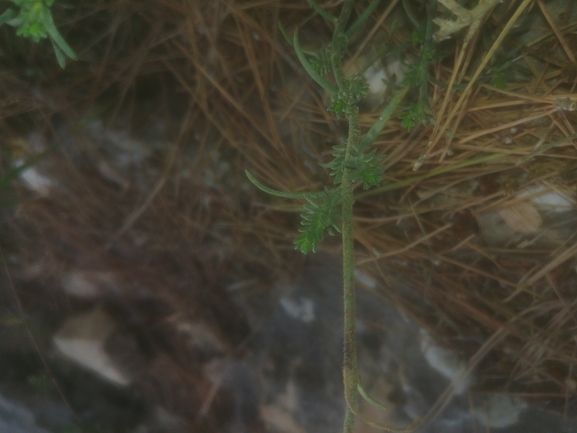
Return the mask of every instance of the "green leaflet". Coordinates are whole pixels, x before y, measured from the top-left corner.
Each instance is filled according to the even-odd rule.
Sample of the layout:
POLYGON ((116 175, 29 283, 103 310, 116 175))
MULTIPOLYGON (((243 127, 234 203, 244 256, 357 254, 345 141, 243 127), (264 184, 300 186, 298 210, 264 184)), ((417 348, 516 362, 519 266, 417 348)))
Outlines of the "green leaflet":
POLYGON ((298 231, 302 233, 294 242, 295 248, 306 254, 310 251, 316 252, 317 245, 323 241, 325 232, 330 235, 334 235, 341 232, 340 221, 340 210, 337 205, 340 200, 340 189, 331 189, 326 188, 325 191, 310 194, 307 198, 308 203, 303 206, 304 211, 301 215, 301 227, 298 231))

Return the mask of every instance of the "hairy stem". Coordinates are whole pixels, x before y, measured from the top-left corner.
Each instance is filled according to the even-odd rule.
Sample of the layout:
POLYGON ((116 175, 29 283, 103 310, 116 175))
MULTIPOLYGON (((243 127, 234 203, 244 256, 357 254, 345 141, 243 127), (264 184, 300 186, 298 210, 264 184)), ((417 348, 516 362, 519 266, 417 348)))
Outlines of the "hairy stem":
POLYGON ((331 61, 333 69, 333 73, 339 89, 342 90, 345 86, 346 78, 343 71, 341 62, 342 60, 342 56, 341 47, 337 48, 339 45, 339 39, 345 37, 345 27, 348 20, 354 4, 354 0, 345 0, 334 31, 333 36, 334 47, 331 56, 331 61))
POLYGON ((359 145, 360 129, 358 113, 358 107, 355 107, 349 115, 349 130, 346 153, 341 186, 341 194, 342 216, 343 271, 344 327, 344 362, 343 369, 345 396, 347 408, 343 430, 344 433, 352 433, 353 422, 354 418, 353 411, 355 410, 358 384, 356 337, 355 321, 356 313, 355 285, 354 276, 354 248, 353 225, 353 186, 351 176, 352 172, 347 163, 351 154, 351 149, 359 145))
MULTIPOLYGON (((356 304, 354 280, 354 248, 353 225, 353 193, 352 170, 349 163, 353 150, 358 146, 360 139, 360 129, 358 107, 354 106, 348 115, 349 123, 348 137, 343 168, 343 176, 341 182, 342 230, 343 256, 343 289, 344 311, 344 342, 343 373, 346 407, 345 418, 343 428, 344 433, 353 433, 356 406, 358 378, 355 319, 356 315, 356 304)), ((354 0, 345 0, 333 35, 333 41, 337 44, 338 39, 344 36, 345 28, 354 4, 354 0)), ((346 79, 343 72, 341 62, 342 54, 335 49, 331 56, 333 71, 339 89, 343 89, 346 79)))

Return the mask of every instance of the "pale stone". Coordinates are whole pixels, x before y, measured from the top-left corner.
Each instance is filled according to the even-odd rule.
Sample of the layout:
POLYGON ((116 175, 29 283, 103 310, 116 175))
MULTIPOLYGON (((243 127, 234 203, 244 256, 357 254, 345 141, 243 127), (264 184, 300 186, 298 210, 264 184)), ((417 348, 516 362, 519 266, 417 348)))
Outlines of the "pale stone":
POLYGON ((55 345, 64 356, 85 368, 95 372, 104 378, 118 385, 125 386, 130 383, 130 379, 123 375, 113 363, 104 348, 105 342, 116 328, 114 320, 99 307, 89 312, 68 319, 53 338, 55 345))

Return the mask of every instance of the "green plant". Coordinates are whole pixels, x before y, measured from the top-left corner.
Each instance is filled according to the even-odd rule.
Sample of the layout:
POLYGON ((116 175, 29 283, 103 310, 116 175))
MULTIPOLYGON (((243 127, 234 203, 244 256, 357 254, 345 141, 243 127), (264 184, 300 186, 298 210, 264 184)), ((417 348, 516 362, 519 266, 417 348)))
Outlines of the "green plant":
POLYGON ((10 0, 18 9, 10 6, 0 17, 0 25, 7 24, 17 28, 16 33, 19 36, 32 38, 36 42, 49 37, 51 41, 59 65, 64 69, 66 62, 66 56, 74 60, 76 57, 74 52, 62 37, 55 26, 50 9, 55 0, 10 0))
MULTIPOLYGON (((429 105, 428 96, 429 67, 431 63, 437 56, 437 55, 432 39, 433 19, 433 12, 426 14, 427 18, 424 23, 419 23, 412 13, 406 0, 404 0, 403 5, 408 17, 416 27, 416 29, 410 39, 411 44, 419 49, 418 59, 414 64, 410 65, 409 69, 403 81, 405 85, 418 88, 419 92, 418 101, 407 108, 401 117, 402 121, 401 124, 410 131, 419 123, 425 125, 429 122, 435 123, 431 115, 431 109, 429 105)), ((429 0, 429 6, 431 12, 436 9, 437 0, 429 0)))
POLYGON ((273 190, 263 185, 247 171, 246 174, 250 181, 263 191, 276 196, 293 199, 303 199, 308 201, 301 216, 301 235, 294 241, 295 247, 305 253, 314 252, 326 233, 332 235, 341 232, 343 249, 344 345, 344 363, 343 368, 346 408, 343 432, 348 433, 352 432, 355 416, 377 428, 393 431, 411 431, 420 423, 420 418, 406 428, 383 425, 364 418, 357 411, 356 405, 358 394, 371 404, 384 408, 366 393, 361 384, 357 366, 357 358, 355 322, 354 240, 353 235, 353 190, 362 184, 364 190, 381 184, 384 168, 381 163, 383 158, 371 146, 385 126, 408 91, 408 86, 398 90, 372 127, 361 137, 358 104, 367 92, 367 85, 362 75, 358 73, 349 78, 344 75, 342 63, 352 36, 363 24, 380 0, 373 0, 365 11, 347 28, 348 23, 354 4, 354 0, 344 0, 338 18, 319 7, 313 0, 308 0, 314 9, 326 20, 334 26, 332 41, 316 53, 301 49, 297 30, 290 39, 287 32, 281 25, 281 31, 294 48, 297 56, 307 73, 324 89, 331 95, 331 102, 327 110, 334 112, 338 119, 343 116, 348 120, 348 137, 341 139, 341 144, 334 147, 333 160, 326 165, 334 179, 334 186, 317 192, 291 193, 273 190), (335 85, 324 78, 332 74, 335 85))

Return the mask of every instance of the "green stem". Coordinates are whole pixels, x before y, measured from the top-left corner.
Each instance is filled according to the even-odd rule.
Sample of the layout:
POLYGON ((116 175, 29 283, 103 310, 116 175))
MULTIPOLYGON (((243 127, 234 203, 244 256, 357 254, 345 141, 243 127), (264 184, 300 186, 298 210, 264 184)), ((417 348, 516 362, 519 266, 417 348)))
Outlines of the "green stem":
POLYGON ((357 399, 358 378, 355 319, 356 315, 355 283, 354 278, 354 248, 353 225, 353 186, 351 177, 352 171, 347 164, 351 155, 351 149, 358 145, 360 138, 360 127, 358 113, 358 107, 354 107, 351 111, 349 118, 349 132, 341 185, 341 194, 342 216, 343 271, 344 329, 344 359, 343 370, 345 393, 347 408, 343 430, 344 433, 352 433, 352 421, 357 399))
POLYGON ((402 0, 402 4, 404 9, 407 16, 416 28, 419 28, 420 24, 420 23, 416 18, 412 12, 407 0, 402 0))
POLYGON ((247 177, 256 187, 265 192, 271 195, 284 198, 295 199, 305 199, 314 193, 307 192, 301 193, 293 193, 280 191, 272 189, 267 187, 261 183, 247 170, 244 171, 247 177))
POLYGON ((354 428, 355 415, 352 411, 348 406, 348 404, 347 404, 344 423, 343 432, 348 433, 352 433, 354 428))
POLYGON ((306 58, 300 46, 298 36, 298 29, 296 29, 293 35, 293 46, 295 50, 297 56, 302 65, 311 78, 312 78, 331 95, 335 95, 337 91, 333 86, 329 83, 319 74, 314 70, 306 58))
POLYGON ((346 47, 341 47, 341 38, 346 37, 344 31, 354 5, 354 0, 345 0, 333 34, 333 49, 331 55, 331 61, 333 72, 338 88, 342 91, 346 86, 346 81, 347 81, 342 68, 342 59, 344 51, 346 47))
POLYGON ((377 138, 400 103, 409 89, 409 86, 406 86, 396 94, 385 108, 375 123, 371 127, 364 137, 360 142, 360 150, 363 151, 369 148, 377 138))
POLYGON ((345 0, 337 21, 335 29, 333 35, 333 41, 345 34, 345 28, 350 16, 352 10, 354 5, 355 0, 345 0))
MULTIPOLYGON (((342 227, 343 261, 343 302, 344 306, 343 377, 345 393, 346 411, 343 427, 343 433, 353 433, 357 395, 358 377, 355 321, 356 317, 356 306, 354 272, 353 202, 353 190, 352 175, 353 171, 350 167, 350 162, 354 149, 358 146, 360 139, 360 128, 358 106, 353 106, 348 114, 349 127, 341 185, 342 227)), ((345 0, 334 31, 333 40, 335 47, 339 45, 339 39, 345 37, 345 28, 354 4, 354 0, 345 0)), ((339 89, 344 89, 346 81, 342 68, 342 53, 336 47, 331 55, 333 71, 339 89)))
POLYGON ((430 9, 427 18, 425 38, 424 44, 421 48, 421 52, 426 51, 428 54, 421 59, 421 70, 419 94, 419 104, 427 115, 431 116, 431 110, 428 98, 428 86, 429 68, 431 61, 431 55, 433 48, 432 43, 433 21, 437 5, 437 0, 430 0, 430 9))
POLYGON ((377 7, 381 0, 372 0, 372 1, 358 18, 345 33, 349 39, 357 33, 357 32, 364 24, 375 8, 377 7))
POLYGON ((308 2, 315 11, 325 19, 330 22, 335 23, 337 22, 337 18, 326 11, 321 7, 313 0, 307 0, 308 2))

